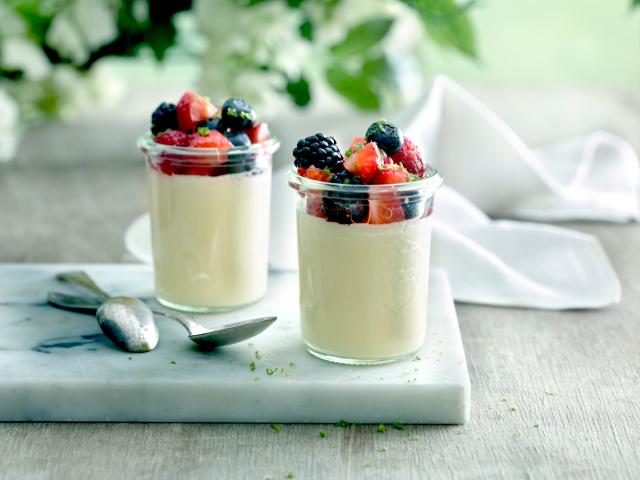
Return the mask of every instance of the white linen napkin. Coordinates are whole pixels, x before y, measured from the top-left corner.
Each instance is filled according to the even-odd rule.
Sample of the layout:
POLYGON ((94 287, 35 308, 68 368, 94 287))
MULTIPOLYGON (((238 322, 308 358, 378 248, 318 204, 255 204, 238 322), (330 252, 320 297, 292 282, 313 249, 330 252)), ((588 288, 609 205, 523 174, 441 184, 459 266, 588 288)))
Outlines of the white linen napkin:
MULTIPOLYGON (((446 185, 436 193, 432 247, 432 265, 445 268, 448 272, 455 300, 483 304, 551 309, 600 308, 620 301, 620 283, 601 245, 595 237, 570 230, 546 225, 503 220, 493 221, 487 216, 555 220, 577 219, 622 222, 640 219, 640 166, 632 147, 621 138, 606 132, 598 132, 539 149, 531 149, 494 113, 477 99, 446 77, 436 77, 424 104, 405 126, 404 132, 422 146, 426 160, 435 165, 444 176, 446 185)), ((273 216, 270 261, 273 269, 293 269, 297 267, 294 218, 292 195, 277 187, 284 184, 286 171, 280 169, 274 176, 273 216)))

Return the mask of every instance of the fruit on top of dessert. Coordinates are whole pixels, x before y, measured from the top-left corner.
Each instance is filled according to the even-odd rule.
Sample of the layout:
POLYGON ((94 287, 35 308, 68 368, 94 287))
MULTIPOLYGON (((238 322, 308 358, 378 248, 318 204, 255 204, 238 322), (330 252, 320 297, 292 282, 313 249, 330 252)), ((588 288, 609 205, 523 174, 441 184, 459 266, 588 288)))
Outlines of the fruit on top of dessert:
POLYGON ((163 102, 153 111, 151 119, 151 130, 154 135, 157 135, 167 130, 174 130, 178 129, 178 122, 175 104, 163 102))
POLYGON ((231 130, 224 133, 224 136, 236 147, 246 147, 252 144, 249 136, 245 132, 241 131, 235 131, 231 130))
POLYGON ((198 124, 214 116, 218 109, 210 102, 208 98, 204 97, 193 92, 188 92, 184 93, 176 107, 179 130, 185 131, 192 130, 196 128, 198 124))
POLYGON ((389 155, 392 155, 400 149, 403 143, 403 136, 401 130, 395 125, 387 120, 381 119, 371 124, 368 128, 365 135, 365 140, 368 142, 375 142, 379 148, 389 155))
POLYGON ((408 172, 423 178, 425 173, 425 165, 420 152, 416 145, 408 138, 405 138, 402 147, 395 153, 391 155, 391 158, 395 164, 399 164, 404 166, 408 172))
POLYGON ((262 143, 270 138, 270 134, 268 126, 266 123, 262 122, 263 123, 257 123, 247 130, 246 132, 250 139, 252 143, 262 143))
POLYGON ((225 133, 219 128, 220 126, 220 118, 210 118, 200 123, 199 123, 196 128, 205 127, 209 129, 210 130, 217 130, 222 132, 220 133, 225 133))
POLYGON ((230 98, 223 103, 221 114, 221 120, 225 128, 232 130, 245 130, 251 127, 254 123, 257 116, 255 111, 252 107, 246 100, 239 98, 230 98))
MULTIPOLYGON (((328 220, 342 224, 361 223, 367 222, 369 218, 369 204, 366 193, 352 193, 344 194, 337 192, 327 192, 323 197, 321 210, 328 220)), ((345 170, 341 171, 331 176, 330 183, 349 185, 363 185, 362 181, 356 176, 345 170)))
POLYGON ((189 135, 189 141, 187 145, 188 147, 199 148, 233 148, 233 143, 222 134, 216 130, 210 130, 204 127, 200 127, 196 133, 189 135))
POLYGON ((383 154, 380 150, 375 142, 368 142, 360 150, 352 150, 350 155, 345 158, 344 163, 344 168, 361 179, 363 183, 368 184, 376 175, 383 163, 383 154))
POLYGON ((246 147, 253 143, 261 143, 266 141, 271 137, 266 123, 255 123, 256 112, 245 100, 238 98, 232 98, 227 100, 220 111, 220 116, 216 116, 220 110, 211 103, 209 99, 196 93, 187 91, 183 94, 177 105, 171 103, 163 102, 153 112, 151 120, 151 131, 157 143, 186 147, 203 148, 223 148, 246 147), (190 140, 186 140, 184 136, 195 135, 203 127, 210 132, 217 131, 230 140, 230 144, 220 141, 218 135, 207 139, 201 139, 194 136, 190 140), (213 143, 223 145, 223 147, 208 147, 213 143), (182 132, 167 136, 162 136, 168 132, 182 132))
POLYGON ((293 151, 294 163, 296 167, 308 168, 312 165, 320 169, 327 168, 332 172, 337 172, 343 169, 342 164, 344 158, 340 150, 334 137, 326 135, 322 133, 318 133, 299 140, 293 151))
POLYGON ((408 171, 404 167, 403 165, 393 164, 388 164, 381 167, 371 181, 372 184, 393 184, 406 183, 411 179, 408 171))
POLYGON ((401 199, 396 196, 393 191, 388 193, 388 198, 378 198, 374 200, 369 200, 369 209, 370 211, 368 223, 373 224, 386 224, 401 221, 405 219, 404 211, 401 199))
POLYGON ((327 182, 331 181, 332 177, 332 173, 326 168, 322 169, 316 167, 312 165, 304 170, 304 175, 308 178, 313 180, 327 182))
POLYGON ((189 135, 179 130, 169 130, 155 137, 155 142, 166 145, 185 147, 189 144, 189 135))

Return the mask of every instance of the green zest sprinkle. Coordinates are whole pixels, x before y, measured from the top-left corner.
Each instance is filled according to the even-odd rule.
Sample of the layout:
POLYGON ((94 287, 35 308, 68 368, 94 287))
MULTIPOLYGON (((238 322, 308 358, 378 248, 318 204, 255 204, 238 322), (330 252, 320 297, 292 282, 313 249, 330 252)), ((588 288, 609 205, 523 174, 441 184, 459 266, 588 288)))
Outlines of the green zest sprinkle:
POLYGON ((384 424, 379 424, 377 428, 377 432, 381 433, 385 433, 386 432, 386 428, 384 424))
POLYGON ((281 425, 277 424, 271 424, 270 427, 276 432, 280 432, 281 430, 281 425))
POLYGON ((255 381, 259 381, 260 379, 260 377, 259 376, 255 376, 253 380, 255 381))
POLYGON ((290 362, 289 365, 290 368, 295 368, 295 366, 296 366, 294 362, 290 362))
POLYGON ((267 375, 271 376, 272 375, 277 372, 277 368, 266 368, 265 372, 266 370, 267 375))
POLYGON ((321 438, 326 438, 327 435, 325 431, 321 431, 320 430, 319 435, 321 438))
POLYGON ((173 361, 170 361, 170 364, 176 365, 176 361, 175 360, 171 360, 173 361))
POLYGON ((340 421, 336 423, 336 427, 342 428, 346 428, 350 426, 351 424, 348 422, 344 420, 340 420, 340 421))
POLYGON ((382 452, 387 452, 387 447, 382 447, 377 451, 382 452))
POLYGON ((210 132, 209 128, 202 126, 197 128, 197 133, 202 136, 206 136, 209 135, 210 132))
POLYGON ((255 361, 252 361, 249 365, 250 372, 251 371, 255 371, 257 367, 255 361))
POLYGON ((127 358, 130 360, 132 360, 132 357, 130 356, 127 358))
POLYGON ((288 472, 287 477, 287 478, 291 479, 295 477, 295 474, 292 472, 288 472))
POLYGON ((260 352, 256 350, 255 353, 255 358, 258 360, 262 358, 262 356, 261 352, 260 352))
POLYGON ((402 423, 398 422, 394 422, 392 426, 392 428, 396 429, 397 430, 404 431, 405 429, 404 425, 402 423))

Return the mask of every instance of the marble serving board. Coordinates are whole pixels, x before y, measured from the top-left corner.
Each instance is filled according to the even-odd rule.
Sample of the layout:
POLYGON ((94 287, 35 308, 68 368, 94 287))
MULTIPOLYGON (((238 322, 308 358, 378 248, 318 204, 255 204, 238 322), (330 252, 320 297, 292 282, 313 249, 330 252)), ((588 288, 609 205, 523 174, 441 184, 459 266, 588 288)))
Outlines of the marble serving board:
POLYGON ((351 367, 324 362, 307 353, 299 335, 296 273, 271 274, 268 295, 253 306, 231 313, 199 317, 203 324, 213 326, 234 320, 275 313, 279 318, 272 327, 249 341, 210 352, 199 351, 189 340, 183 328, 173 321, 157 318, 161 341, 154 352, 134 355, 118 350, 102 335, 94 317, 54 309, 46 304, 46 291, 53 290, 80 293, 73 287, 56 282, 53 275, 59 271, 85 269, 110 293, 133 295, 152 301, 152 270, 144 265, 5 265, 0 268, 0 421, 210 422, 327 423, 342 420, 364 423, 462 424, 469 418, 469 377, 452 297, 445 271, 433 271, 431 277, 427 342, 416 358, 389 365, 372 367, 351 367))

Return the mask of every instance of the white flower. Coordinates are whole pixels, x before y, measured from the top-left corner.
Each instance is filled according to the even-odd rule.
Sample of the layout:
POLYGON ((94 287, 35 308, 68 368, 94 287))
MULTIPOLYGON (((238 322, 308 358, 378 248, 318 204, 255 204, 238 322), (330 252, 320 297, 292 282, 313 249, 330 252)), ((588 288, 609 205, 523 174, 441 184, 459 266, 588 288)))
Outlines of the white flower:
POLYGON ((19 112, 18 106, 15 102, 4 90, 0 88, 0 112, 3 112, 0 116, 0 161, 9 161, 14 157, 18 146, 19 134, 18 126, 19 112))

